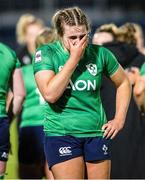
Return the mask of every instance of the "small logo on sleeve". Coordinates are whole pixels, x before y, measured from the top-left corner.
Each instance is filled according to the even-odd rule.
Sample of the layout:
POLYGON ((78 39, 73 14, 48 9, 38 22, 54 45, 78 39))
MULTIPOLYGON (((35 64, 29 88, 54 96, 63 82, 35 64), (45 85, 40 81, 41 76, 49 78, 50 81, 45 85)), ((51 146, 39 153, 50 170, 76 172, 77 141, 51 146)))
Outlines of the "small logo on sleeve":
POLYGON ((41 57, 41 50, 39 50, 38 52, 37 50, 35 57, 35 61, 36 63, 41 61, 42 60, 41 57))

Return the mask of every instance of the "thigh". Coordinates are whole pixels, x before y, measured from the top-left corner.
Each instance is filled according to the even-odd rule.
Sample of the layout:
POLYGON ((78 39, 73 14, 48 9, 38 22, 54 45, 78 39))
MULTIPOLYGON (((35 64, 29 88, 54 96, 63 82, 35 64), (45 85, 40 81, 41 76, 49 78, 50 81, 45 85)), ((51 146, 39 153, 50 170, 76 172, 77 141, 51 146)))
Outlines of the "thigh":
POLYGON ((80 157, 78 157, 68 160, 67 161, 56 164, 52 167, 52 171, 55 179, 84 179, 84 170, 85 172, 84 160, 82 156, 80 157))
POLYGON ((8 155, 10 147, 10 142, 9 127, 9 123, 8 118, 0 118, 0 161, 7 161, 8 159, 8 155))
POLYGON ((42 126, 33 126, 31 127, 26 127, 20 128, 19 135, 19 146, 18 153, 19 161, 20 163, 29 165, 32 164, 38 164, 45 163, 44 146, 44 135, 42 126))
POLYGON ((91 138, 86 138, 86 140, 84 146, 84 154, 86 163, 87 171, 88 178, 92 179, 108 179, 110 176, 110 158, 111 160, 110 148, 111 140, 100 137, 95 137, 91 138))
POLYGON ((52 179, 50 180, 54 179, 52 172, 49 168, 48 165, 47 161, 45 164, 45 175, 46 179, 49 179, 47 180, 52 179))
POLYGON ((111 159, 110 146, 112 141, 109 139, 108 139, 101 137, 89 137, 88 139, 87 137, 84 145, 84 157, 86 162, 100 161, 105 160, 109 160, 111 159))
POLYGON ((109 160, 101 160, 103 161, 90 162, 86 162, 87 172, 88 179, 110 179, 110 175, 111 161, 109 160))
POLYGON ((45 154, 48 164, 48 165, 50 169, 55 165, 59 163, 61 163, 72 159, 78 157, 83 156, 83 152, 81 142, 82 144, 82 140, 79 140, 81 139, 70 136, 46 136, 45 139, 45 154))

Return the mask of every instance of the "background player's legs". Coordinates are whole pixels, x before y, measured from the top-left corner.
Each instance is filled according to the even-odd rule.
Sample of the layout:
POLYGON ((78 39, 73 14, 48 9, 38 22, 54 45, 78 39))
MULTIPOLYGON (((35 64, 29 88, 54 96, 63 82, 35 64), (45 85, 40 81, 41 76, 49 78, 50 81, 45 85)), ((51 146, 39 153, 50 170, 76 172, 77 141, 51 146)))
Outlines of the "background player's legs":
POLYGON ((44 164, 40 165, 41 164, 33 164, 27 165, 29 164, 24 164, 20 163, 19 166, 19 178, 22 179, 42 179, 43 176, 44 178, 44 164))
POLYGON ((3 179, 5 173, 6 167, 6 162, 2 161, 0 161, 0 179, 3 179))
POLYGON ((33 126, 35 127, 26 127, 20 128, 19 135, 19 146, 18 151, 19 169, 19 177, 22 179, 40 179, 45 176, 45 169, 44 171, 45 165, 45 157, 44 153, 43 136, 43 132, 42 127, 36 126, 38 127, 33 126))
POLYGON ((10 147, 9 136, 9 121, 7 117, 6 118, 4 117, 5 118, 0 118, 0 178, 1 180, 4 176, 6 169, 6 163, 8 159, 8 155, 10 147))

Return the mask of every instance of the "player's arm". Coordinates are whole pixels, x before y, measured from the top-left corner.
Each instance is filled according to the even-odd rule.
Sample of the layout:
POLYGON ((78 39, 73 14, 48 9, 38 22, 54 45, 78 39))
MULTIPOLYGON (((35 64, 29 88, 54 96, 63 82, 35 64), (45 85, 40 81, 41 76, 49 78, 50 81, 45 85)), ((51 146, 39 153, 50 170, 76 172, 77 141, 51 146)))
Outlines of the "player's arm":
POLYGON ((13 112, 14 114, 18 114, 21 110, 23 101, 26 94, 23 81, 20 67, 19 69, 15 69, 13 76, 13 96, 14 94, 13 101, 13 112))
POLYGON ((58 74, 56 74, 51 70, 42 70, 35 73, 35 77, 37 85, 41 93, 45 100, 51 103, 55 103, 61 96, 65 90, 74 71, 85 49, 87 42, 86 36, 83 38, 82 38, 78 44, 73 44, 70 42, 69 41, 70 49, 70 57, 62 69, 58 74))
POLYGON ((71 58, 70 58, 65 65, 61 71, 57 74, 50 70, 44 70, 38 71, 35 75, 36 82, 39 89, 41 93, 45 100, 51 103, 55 103, 61 96, 65 90, 69 82, 71 76, 75 69, 77 65, 78 64, 73 63, 73 59, 71 58))
POLYGON ((124 124, 127 112, 130 100, 131 94, 131 86, 128 78, 121 66, 120 66, 116 72, 111 76, 111 80, 113 81, 117 89, 116 96, 116 111, 114 119, 109 121, 101 128, 104 130, 105 130, 104 135, 104 136, 108 138, 109 137, 114 138, 118 132, 122 129, 124 124))
POLYGON ((135 83, 133 91, 135 100, 138 106, 141 110, 142 111, 145 113, 145 75, 140 75, 136 81, 136 83, 135 83))
POLYGON ((6 101, 6 112, 8 112, 10 108, 12 100, 13 100, 13 93, 11 89, 9 89, 7 94, 6 101))

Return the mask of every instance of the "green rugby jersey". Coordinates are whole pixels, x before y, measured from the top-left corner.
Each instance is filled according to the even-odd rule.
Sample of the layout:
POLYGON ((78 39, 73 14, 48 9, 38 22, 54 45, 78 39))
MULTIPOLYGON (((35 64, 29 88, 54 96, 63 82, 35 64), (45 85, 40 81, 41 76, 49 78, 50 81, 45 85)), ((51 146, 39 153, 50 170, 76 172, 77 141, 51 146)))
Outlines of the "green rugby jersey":
POLYGON ((26 94, 25 99, 23 105, 22 113, 20 127, 33 126, 41 126, 43 125, 44 117, 44 108, 45 102, 36 85, 35 79, 34 78, 34 74, 32 64, 21 67, 23 68, 22 69, 22 74, 24 82, 25 90, 26 90, 26 94))
POLYGON ((6 109, 6 97, 9 87, 11 77, 12 79, 12 74, 15 68, 19 68, 20 67, 20 63, 14 51, 10 48, 2 43, 0 43, 0 117, 4 117, 7 116, 6 109))
MULTIPOLYGON (((100 93, 100 89, 102 78, 104 72, 108 77, 115 73, 119 66, 119 64, 114 56, 110 51, 103 47, 95 45, 89 44, 86 49, 84 54, 74 72, 70 80, 70 83, 61 97, 56 103, 47 105, 47 108, 44 125, 44 130, 46 135, 51 136, 70 135, 78 137, 87 137, 102 136, 103 134, 102 129, 101 131, 102 126, 106 121, 106 116, 101 102, 100 93)), ((51 44, 42 46, 38 48, 35 57, 33 61, 34 65, 34 73, 43 70, 53 70, 57 74, 63 67, 69 57, 69 53, 65 51, 59 41, 51 44)))
POLYGON ((141 75, 145 75, 145 63, 143 63, 142 67, 141 65, 140 73, 141 75))

